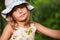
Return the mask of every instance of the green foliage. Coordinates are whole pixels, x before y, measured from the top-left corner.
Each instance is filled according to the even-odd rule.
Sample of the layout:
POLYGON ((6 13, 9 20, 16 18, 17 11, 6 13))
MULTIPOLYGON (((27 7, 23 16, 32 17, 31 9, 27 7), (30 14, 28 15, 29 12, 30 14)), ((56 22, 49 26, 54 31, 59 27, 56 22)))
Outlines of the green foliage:
MULTIPOLYGON (((31 15, 32 13, 31 17, 32 15, 32 20, 38 22, 43 25, 47 27, 53 29, 55 29, 58 30, 56 29, 60 30, 60 0, 26 0, 31 3, 35 8, 32 12, 31 15)), ((36 33, 35 40, 57 40, 52 38, 51 38, 45 35, 38 33, 36 33)), ((6 22, 1 16, 0 14, 0 33, 1 35, 3 28, 4 30, 4 24, 5 26, 6 22)), ((0 12, 5 8, 4 4, 4 0, 0 0, 0 12)))
POLYGON ((4 19, 3 19, 1 15, 1 11, 5 8, 4 4, 4 0, 0 0, 0 36, 2 32, 5 24, 6 23, 4 19))
MULTIPOLYGON (((59 17, 60 13, 60 0, 31 0, 31 2, 29 1, 35 8, 32 13, 32 20, 37 22, 47 27, 53 29, 55 29, 58 30, 56 29, 60 30, 60 20, 59 22, 60 18, 60 15, 59 17)), ((36 40, 57 40, 55 39, 51 38, 41 34, 36 34, 36 40)))
POLYGON ((35 10, 32 12, 32 17, 34 21, 40 22, 39 23, 41 23, 46 26, 50 28, 53 28, 53 29, 59 29, 59 27, 60 25, 59 24, 60 24, 60 21, 59 21, 60 20, 60 16, 59 15, 60 15, 60 3, 59 3, 59 0, 38 0, 37 1, 35 0, 33 1, 33 3, 32 3, 35 8, 35 10), (34 3, 34 4, 33 3, 34 3))

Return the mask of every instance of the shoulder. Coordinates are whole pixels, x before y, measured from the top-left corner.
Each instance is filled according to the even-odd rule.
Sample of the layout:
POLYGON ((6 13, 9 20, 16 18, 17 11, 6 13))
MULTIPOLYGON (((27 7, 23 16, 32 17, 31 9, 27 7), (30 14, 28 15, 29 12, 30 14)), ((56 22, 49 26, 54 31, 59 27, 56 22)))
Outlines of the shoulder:
POLYGON ((34 22, 32 23, 36 26, 42 25, 40 23, 34 22))
POLYGON ((13 31, 13 29, 11 25, 9 24, 11 23, 7 23, 4 29, 4 31, 11 32, 13 31))
POLYGON ((43 27, 43 25, 37 22, 33 22, 36 28, 38 29, 42 27, 43 27))
POLYGON ((7 23, 5 27, 5 28, 9 29, 10 27, 12 30, 12 25, 11 27, 10 23, 7 23))
POLYGON ((32 22, 38 30, 39 28, 44 27, 46 27, 41 24, 37 22, 32 22))
POLYGON ((10 38, 9 37, 13 34, 13 29, 12 29, 10 24, 8 23, 7 23, 2 33, 1 38, 2 40, 6 40, 10 38))

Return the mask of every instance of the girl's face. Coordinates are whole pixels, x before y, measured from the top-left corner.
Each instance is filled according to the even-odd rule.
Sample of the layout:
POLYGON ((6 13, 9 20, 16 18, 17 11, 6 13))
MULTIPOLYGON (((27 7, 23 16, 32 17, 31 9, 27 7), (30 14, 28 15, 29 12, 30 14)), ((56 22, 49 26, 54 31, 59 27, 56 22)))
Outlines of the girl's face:
POLYGON ((16 6, 16 11, 15 9, 12 15, 15 21, 23 21, 27 19, 28 17, 29 19, 30 13, 30 12, 26 7, 22 6, 23 7, 19 7, 17 8, 16 6))

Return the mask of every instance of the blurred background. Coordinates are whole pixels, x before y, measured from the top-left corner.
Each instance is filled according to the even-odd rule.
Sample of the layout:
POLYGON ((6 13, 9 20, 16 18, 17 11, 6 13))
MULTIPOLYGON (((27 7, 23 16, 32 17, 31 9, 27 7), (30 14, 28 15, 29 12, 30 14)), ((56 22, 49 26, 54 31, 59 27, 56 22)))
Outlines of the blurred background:
MULTIPOLYGON (((30 4, 34 6, 35 8, 32 12, 31 14, 32 18, 32 20, 37 22, 49 28, 57 30, 60 30, 60 0, 27 0, 30 4)), ((4 0, 0 0, 0 35, 1 35, 4 28, 6 24, 6 20, 2 18, 1 13, 1 11, 5 9, 4 0)), ((35 40, 58 40, 53 38, 52 38, 40 33, 37 33, 36 31, 35 40)))

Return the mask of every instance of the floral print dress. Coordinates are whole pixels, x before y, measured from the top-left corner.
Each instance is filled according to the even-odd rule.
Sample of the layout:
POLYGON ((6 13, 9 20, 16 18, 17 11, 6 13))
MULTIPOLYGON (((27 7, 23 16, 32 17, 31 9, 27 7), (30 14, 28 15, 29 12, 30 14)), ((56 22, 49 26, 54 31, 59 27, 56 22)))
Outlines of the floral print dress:
POLYGON ((11 40, 34 40, 34 36, 35 34, 36 28, 34 24, 31 24, 29 28, 28 29, 21 27, 16 28, 16 30, 14 30, 13 34, 10 39, 11 40))

